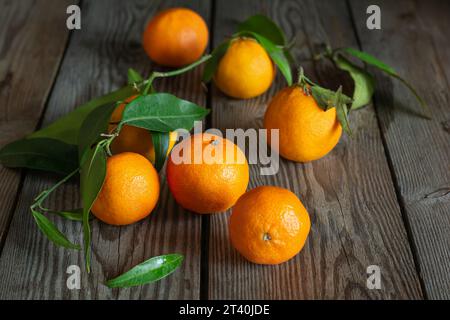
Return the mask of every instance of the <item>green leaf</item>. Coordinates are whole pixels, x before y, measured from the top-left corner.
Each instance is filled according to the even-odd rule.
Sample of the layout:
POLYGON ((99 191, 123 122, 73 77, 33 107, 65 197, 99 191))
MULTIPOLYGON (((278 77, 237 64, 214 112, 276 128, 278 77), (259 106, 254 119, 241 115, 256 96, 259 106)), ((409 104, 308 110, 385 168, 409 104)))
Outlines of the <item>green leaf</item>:
POLYGON ((344 48, 343 51, 359 59, 364 62, 377 68, 391 76, 401 81, 411 92, 417 100, 426 113, 425 117, 430 119, 431 111, 425 101, 419 95, 415 88, 408 82, 403 78, 392 68, 384 63, 373 56, 367 53, 351 48, 344 48))
POLYGON ((352 110, 357 109, 366 105, 369 104, 373 95, 375 87, 375 82, 373 78, 369 73, 350 62, 350 61, 341 55, 334 55, 334 60, 336 64, 340 69, 348 72, 352 78, 354 82, 353 102, 351 108, 352 110))
POLYGON ((153 257, 140 264, 139 264, 123 274, 113 279, 107 281, 106 285, 111 288, 122 287, 129 287, 141 285, 157 281, 173 273, 181 264, 183 260, 183 256, 179 254, 170 254, 153 257))
POLYGON ((257 14, 249 18, 243 22, 238 25, 238 31, 248 31, 256 33, 262 36, 270 41, 274 44, 280 46, 285 46, 286 42, 285 36, 282 30, 278 26, 277 24, 267 17, 261 14, 257 14))
POLYGON ((90 149, 87 151, 85 160, 81 167, 80 180, 80 189, 83 207, 83 234, 86 268, 89 273, 90 271, 90 247, 91 237, 89 221, 90 210, 100 191, 103 185, 106 172, 106 153, 102 144, 98 143, 95 147, 90 149))
POLYGON ((44 235, 55 244, 69 249, 73 249, 80 250, 81 248, 80 246, 69 241, 55 226, 52 222, 39 212, 35 209, 31 208, 32 214, 35 220, 37 225, 44 235))
POLYGON ((159 132, 153 131, 151 132, 152 140, 155 152, 155 167, 157 171, 160 171, 164 165, 166 159, 169 146, 170 134, 171 133, 165 132, 159 132))
POLYGON ((65 175, 73 171, 78 167, 77 158, 77 146, 62 142, 58 140, 47 138, 35 138, 33 139, 24 139, 13 142, 3 147, 0 151, 0 163, 6 167, 10 167, 17 168, 21 167, 52 172, 65 175))
POLYGON ((133 85, 144 81, 143 77, 135 70, 131 68, 129 68, 128 71, 128 83, 129 85, 133 85))
POLYGON ((58 215, 59 216, 68 220, 82 222, 83 220, 83 208, 78 208, 76 209, 66 210, 58 211, 48 210, 47 212, 58 215))
POLYGON ((292 84, 292 77, 291 68, 288 60, 282 48, 278 47, 272 42, 264 37, 256 33, 252 32, 244 32, 237 35, 247 35, 257 40, 266 51, 275 64, 276 64, 285 78, 289 86, 293 85, 292 84))
POLYGON ((99 107, 90 112, 83 122, 80 129, 78 141, 78 155, 80 163, 83 156, 87 149, 91 148, 95 143, 102 139, 101 134, 103 133, 107 133, 109 121, 110 121, 111 115, 116 107, 116 104, 107 104, 99 107))
POLYGON ((343 51, 359 59, 364 62, 377 68, 393 76, 398 76, 397 72, 392 68, 368 53, 363 52, 353 48, 344 48, 343 51))
POLYGON ((203 119, 208 114, 209 110, 203 108, 191 102, 180 99, 170 94, 164 93, 156 93, 144 96, 140 96, 128 104, 124 111, 119 127, 125 124, 140 127, 151 131, 168 132, 181 128, 189 130, 193 127, 194 121, 203 119))
POLYGON ((212 56, 207 62, 205 66, 202 78, 202 81, 205 83, 209 82, 212 79, 219 64, 221 59, 228 49, 229 45, 230 45, 230 41, 229 40, 222 43, 217 47, 214 49, 211 55, 212 56))
POLYGON ((136 93, 135 89, 131 86, 126 86, 103 96, 91 100, 85 104, 78 107, 73 111, 46 127, 29 135, 28 138, 51 138, 59 140, 68 144, 77 145, 78 143, 78 137, 80 128, 85 119, 90 112, 100 106, 114 103, 118 101, 122 101, 136 93))
POLYGON ((336 114, 338 119, 341 124, 342 127, 346 133, 350 135, 352 134, 348 119, 348 112, 346 103, 344 103, 344 100, 342 92, 342 87, 340 86, 336 93, 334 98, 333 100, 333 104, 336 108, 336 114))
MULTIPOLYGON (((323 110, 327 110, 330 108, 335 107, 335 103, 336 95, 337 93, 331 90, 330 90, 316 85, 311 87, 311 92, 314 98, 317 103, 323 110)), ((341 93, 340 96, 341 101, 346 104, 352 102, 351 98, 341 93)))

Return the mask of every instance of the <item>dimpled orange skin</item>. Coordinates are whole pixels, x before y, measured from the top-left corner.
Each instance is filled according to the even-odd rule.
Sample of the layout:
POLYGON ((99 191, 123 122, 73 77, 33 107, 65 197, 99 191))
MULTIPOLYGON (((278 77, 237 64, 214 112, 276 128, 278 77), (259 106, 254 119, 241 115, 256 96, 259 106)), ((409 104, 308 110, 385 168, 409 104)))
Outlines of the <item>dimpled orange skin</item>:
MULTIPOLYGON (((151 135, 148 130, 141 128, 132 126, 124 125, 121 130, 119 136, 114 139, 111 145, 111 150, 113 154, 118 154, 124 152, 133 152, 138 153, 144 156, 154 164, 155 162, 155 152, 151 135)), ((133 96, 128 98, 116 108, 111 116, 110 122, 114 124, 109 124, 109 129, 110 133, 117 125, 116 124, 121 121, 124 110, 127 104, 133 100, 138 96, 133 96)), ((169 144, 167 154, 168 155, 176 142, 177 136, 177 132, 170 132, 169 139, 169 144)))
POLYGON ((144 157, 136 153, 126 152, 108 158, 107 163, 105 180, 101 190, 91 210, 96 217, 107 224, 118 225, 127 225, 138 221, 148 216, 155 207, 159 197, 160 187, 158 174, 150 162, 144 157))
POLYGON ((218 88, 227 95, 235 98, 244 99, 252 98, 260 95, 266 91, 271 85, 275 76, 275 68, 269 56, 262 46, 255 39, 245 38, 239 38, 232 41, 227 51, 221 60, 215 73, 214 80, 218 88))
MULTIPOLYGON (((269 130, 272 129, 279 129, 279 152, 284 158, 298 162, 308 162, 321 158, 331 151, 339 141, 342 133, 342 128, 336 116, 336 108, 331 108, 325 111, 318 106, 312 95, 306 95, 300 87, 296 86, 292 86, 283 89, 276 94, 270 103, 266 111, 264 119, 264 127, 269 130)), ((268 134, 270 144, 270 130, 268 134)))
POLYGON ((197 213, 211 213, 225 211, 235 204, 237 200, 246 190, 249 180, 249 170, 247 161, 244 154, 235 144, 228 140, 211 134, 204 133, 194 135, 186 138, 175 147, 167 163, 167 179, 168 185, 177 203, 184 208, 197 213), (183 155, 185 150, 193 150, 185 157, 194 162, 195 153, 201 161, 201 155, 205 153, 202 163, 187 163, 176 164, 173 158, 179 147, 183 150, 183 155), (219 163, 211 163, 212 158, 208 155, 213 155, 220 150, 222 150, 222 156, 218 156, 219 163), (193 147, 197 141, 198 147, 193 147), (232 156, 227 158, 226 153, 232 156), (213 145, 211 141, 216 141, 213 145), (203 152, 205 149, 210 151, 203 152))
POLYGON ((143 46, 150 59, 161 65, 171 67, 181 67, 192 63, 199 59, 207 47, 208 39, 208 29, 206 24, 202 17, 192 10, 184 8, 172 8, 160 12, 149 22, 143 35, 143 46))
POLYGON ((295 194, 286 189, 270 186, 262 186, 251 190, 243 195, 237 202, 232 211, 229 224, 229 233, 232 244, 240 254, 253 263, 262 264, 280 264, 294 257, 303 247, 309 233, 311 224, 309 216, 305 208, 295 194))

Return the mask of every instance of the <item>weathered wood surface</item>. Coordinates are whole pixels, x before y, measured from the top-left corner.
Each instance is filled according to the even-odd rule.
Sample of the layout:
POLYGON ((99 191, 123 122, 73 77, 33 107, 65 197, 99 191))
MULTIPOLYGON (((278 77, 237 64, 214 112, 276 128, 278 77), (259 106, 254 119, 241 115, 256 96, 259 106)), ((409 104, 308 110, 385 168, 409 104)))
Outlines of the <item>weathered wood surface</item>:
MULTIPOLYGON (((26 0, 24 1, 1 1, 0 15, 0 147, 33 131, 39 122, 47 98, 63 55, 69 32, 65 27, 55 29, 55 25, 65 25, 66 16, 65 11, 68 4, 77 2, 52 0, 47 2, 26 0)), ((22 175, 20 171, 7 169, 0 165, 0 209, 0 252, 8 229, 22 175)))
MULTIPOLYGON (((118 228, 95 221, 92 228, 93 240, 92 271, 88 277, 83 271, 80 290, 67 290, 66 283, 68 266, 77 265, 84 269, 84 259, 81 252, 71 251, 55 247, 36 228, 29 211, 29 206, 37 193, 55 183, 56 179, 45 174, 29 173, 25 179, 0 261, 0 298, 47 299, 199 299, 200 273, 201 217, 186 212, 176 205, 163 179, 159 206, 148 219, 130 226, 118 228), (153 285, 128 289, 109 289, 103 285, 104 281, 126 271, 134 265, 152 256, 176 252, 185 255, 183 267, 171 276, 153 285)), ((181 1, 96 1, 82 1, 82 29, 73 33, 44 118, 44 124, 48 124, 83 102, 121 86, 126 82, 127 68, 132 67, 146 75, 153 66, 141 47, 141 38, 147 19, 163 8, 182 4, 190 6, 209 21, 210 1, 191 1, 188 5, 181 1)), ((185 75, 155 83, 157 90, 170 92, 201 105, 206 105, 206 96, 201 87, 201 68, 185 75)), ((55 208, 72 208, 80 206, 77 182, 73 181, 56 192, 54 197, 48 201, 48 206, 55 208)), ((56 220, 57 226, 73 240, 82 243, 80 224, 56 220)), ((27 108, 33 107, 28 103, 27 108)))
MULTIPOLYGON (((250 188, 260 185, 276 185, 288 188, 298 195, 310 213, 312 226, 308 241, 301 253, 287 263, 277 266, 262 266, 249 263, 231 247, 228 235, 228 213, 211 216, 209 247, 209 299, 290 299, 421 298, 422 294, 392 182, 373 108, 369 107, 354 114, 351 120, 356 133, 351 140, 344 136, 337 147, 326 157, 313 163, 301 164, 281 160, 279 173, 274 176, 260 176, 259 165, 252 166, 250 188), (366 268, 370 265, 379 265, 382 271, 383 290, 369 290, 366 286, 366 268)), ((232 34, 238 22, 253 14, 262 13, 272 17, 290 37, 297 36, 294 55, 308 73, 323 83, 335 87, 346 79, 334 76, 335 72, 326 65, 315 66, 308 60, 322 43, 330 43, 335 47, 357 45, 346 3, 333 1, 241 1, 217 1, 214 25, 214 45, 220 43, 223 38, 232 34)), ((267 103, 277 90, 286 85, 279 75, 275 84, 265 95, 246 101, 231 100, 215 90, 212 99, 212 125, 221 129, 230 128, 260 128, 267 103)))
POLYGON ((380 127, 395 181, 400 203, 405 217, 427 296, 436 299, 450 299, 450 293, 450 105, 450 46, 448 40, 448 31, 450 27, 450 3, 446 1, 429 1, 425 2, 411 1, 378 1, 382 14, 382 30, 373 32, 365 28, 364 12, 371 1, 351 1, 352 11, 355 18, 358 35, 363 49, 395 67, 397 71, 415 86, 428 103, 432 113, 432 120, 425 120, 416 115, 421 110, 414 98, 400 82, 388 78, 378 73, 376 78, 378 90, 375 97, 375 101, 380 127))
MULTIPOLYGON (((286 31, 288 38, 297 37, 293 52, 296 59, 314 79, 334 89, 341 83, 348 89, 348 77, 338 73, 328 64, 311 62, 309 58, 320 50, 321 44, 328 42, 334 47, 347 46, 359 47, 385 60, 415 85, 429 103, 433 113, 433 121, 422 120, 408 110, 420 111, 416 102, 401 84, 378 73, 375 106, 352 113, 351 122, 355 135, 351 138, 344 136, 339 144, 327 157, 309 164, 296 164, 282 159, 276 176, 260 176, 259 165, 252 165, 250 188, 266 184, 283 186, 292 190, 301 198, 312 218, 311 233, 303 251, 288 263, 273 267, 253 265, 242 258, 230 245, 227 228, 229 213, 201 217, 184 211, 173 200, 162 177, 161 201, 156 211, 146 220, 131 226, 119 228, 93 222, 93 272, 88 276, 82 272, 82 290, 68 290, 66 268, 74 264, 84 268, 83 253, 56 248, 37 229, 29 212, 33 197, 56 181, 56 177, 43 173, 26 172, 22 190, 17 194, 20 172, 0 168, 1 186, 0 247, 9 228, 0 259, 0 299, 22 298, 27 299, 218 299, 263 298, 272 299, 377 298, 449 298, 450 290, 449 192, 450 152, 449 78, 450 52, 446 34, 450 26, 449 3, 436 1, 421 3, 410 1, 395 2, 381 1, 382 31, 366 30, 366 1, 236 1, 144 1, 91 1, 82 1, 82 30, 73 32, 43 118, 43 125, 50 123, 83 102, 123 85, 128 67, 132 67, 147 75, 152 67, 141 46, 141 35, 147 19, 162 8, 178 5, 189 6, 201 14, 209 24, 214 47, 233 32, 238 22, 255 13, 264 13, 272 17, 286 31), (107 289, 103 282, 151 256, 173 252, 183 253, 186 259, 181 269, 157 284, 130 289, 107 289), (381 267, 382 290, 366 289, 366 267, 373 264, 381 267)), ((44 6, 39 2, 0 2, 0 95, 5 102, 0 107, 0 146, 33 130, 38 123, 65 47, 68 32, 65 26, 65 2, 58 1, 52 6, 44 6), (38 81, 30 75, 40 75, 38 81)), ((183 76, 157 82, 157 89, 170 92, 214 109, 207 123, 216 128, 260 128, 266 105, 272 95, 286 84, 279 74, 270 91, 258 98, 244 101, 228 99, 212 86, 208 100, 200 85, 202 67, 183 76)), ((80 206, 77 181, 73 181, 57 191, 47 204, 53 208, 72 208, 80 206)), ((57 226, 75 242, 81 243, 81 225, 56 219, 57 226)))

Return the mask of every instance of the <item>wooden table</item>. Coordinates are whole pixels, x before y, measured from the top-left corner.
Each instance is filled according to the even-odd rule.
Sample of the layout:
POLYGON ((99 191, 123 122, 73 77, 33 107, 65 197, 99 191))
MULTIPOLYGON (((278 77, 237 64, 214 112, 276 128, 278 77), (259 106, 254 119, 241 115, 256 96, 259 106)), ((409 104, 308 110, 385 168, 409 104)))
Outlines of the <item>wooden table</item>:
MULTIPOLYGON (((366 8, 373 1, 299 1, 289 0, 267 1, 231 0, 205 1, 133 1, 107 0, 81 1, 82 30, 68 31, 66 27, 66 7, 75 0, 6 1, 0 0, 0 146, 53 121, 88 100, 125 84, 127 68, 132 67, 147 75, 153 67, 143 50, 140 41, 145 22, 160 9, 182 5, 194 9, 204 17, 210 27, 210 46, 214 47, 233 32, 238 22, 255 13, 263 13, 274 19, 295 42, 293 54, 309 75, 324 85, 334 88, 349 80, 326 64, 311 62, 310 57, 319 51, 322 43, 330 43, 333 47, 350 46, 367 51, 391 65, 415 85, 432 109, 434 119, 426 120, 418 116, 420 109, 411 94, 397 81, 376 72, 377 89, 373 104, 350 115, 355 134, 351 139, 344 135, 337 147, 323 159, 305 165, 281 160, 279 174, 261 177, 258 164, 251 166, 250 188, 261 185, 276 185, 289 188, 301 198, 312 218, 312 231, 302 252, 287 263, 276 266, 262 266, 248 263, 231 247, 227 230, 228 213, 205 216, 188 213, 175 203, 162 176, 162 191, 159 205, 149 218, 137 224, 120 228, 93 221, 93 269, 91 274, 81 273, 81 290, 69 290, 66 286, 68 265, 84 265, 83 252, 61 249, 49 242, 38 230, 29 211, 33 198, 39 191, 55 183, 57 176, 38 172, 0 168, 0 299, 372 299, 450 299, 450 48, 448 37, 450 26, 450 3, 446 1, 376 1, 382 11, 382 30, 368 30, 366 8), (186 260, 180 270, 158 283, 130 289, 108 289, 103 283, 149 257, 174 251, 183 254, 186 260), (367 289, 368 265, 378 265, 381 269, 381 289, 367 289)), ((267 101, 285 84, 280 74, 268 93, 251 100, 231 100, 212 87, 207 94, 201 86, 202 67, 179 77, 157 82, 158 90, 169 92, 212 109, 205 125, 216 128, 260 128, 267 101)), ((79 207, 80 202, 77 182, 73 181, 59 189, 47 205, 59 209, 79 207)), ((57 226, 75 242, 81 243, 81 224, 57 220, 57 226)))

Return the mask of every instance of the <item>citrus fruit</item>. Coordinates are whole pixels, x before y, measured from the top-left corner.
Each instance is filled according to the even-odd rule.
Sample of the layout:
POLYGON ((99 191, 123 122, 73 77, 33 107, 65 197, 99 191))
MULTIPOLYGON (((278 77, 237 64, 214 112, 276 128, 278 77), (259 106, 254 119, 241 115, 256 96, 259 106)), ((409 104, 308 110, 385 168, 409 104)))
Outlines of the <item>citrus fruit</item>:
POLYGON ((167 167, 167 177, 168 185, 177 203, 186 209, 199 213, 210 213, 224 211, 230 208, 245 191, 249 181, 249 170, 247 161, 242 151, 233 142, 212 134, 205 133, 194 135, 186 138, 176 146, 168 160, 167 167), (178 153, 184 157, 186 161, 179 163, 174 159, 178 153))
POLYGON ((298 253, 303 247, 310 229, 310 219, 306 210, 296 195, 287 189, 271 186, 262 186, 251 190, 239 198, 232 211, 229 224, 229 233, 232 244, 240 254, 250 261, 259 264, 280 264, 290 259, 298 253))
MULTIPOLYGON (((133 152, 138 153, 144 156, 154 164, 155 162, 155 152, 151 134, 148 130, 141 128, 132 126, 124 125, 119 134, 113 141, 111 145, 111 150, 113 154, 118 154, 124 152, 133 152)), ((111 116, 109 130, 110 132, 116 127, 117 123, 121 121, 123 112, 127 104, 136 98, 138 96, 132 96, 126 100, 116 108, 111 116)), ((177 132, 171 132, 169 136, 169 144, 167 156, 177 140, 177 132)))
POLYGON ((268 140, 270 144, 270 129, 279 129, 279 152, 284 158, 299 162, 307 162, 318 159, 324 156, 334 148, 340 139, 342 132, 342 128, 337 118, 335 108, 331 108, 325 111, 318 106, 312 95, 305 93, 303 89, 297 86, 291 86, 283 89, 277 93, 271 101, 266 111, 264 119, 264 127, 269 130, 268 135, 268 140))
POLYGON ((265 50, 256 40, 249 38, 237 38, 232 41, 228 49, 220 61, 215 74, 214 80, 218 88, 227 95, 236 98, 245 99, 255 97, 265 92, 271 85, 275 76, 275 68, 269 56, 265 50))
POLYGON ((125 225, 133 223, 142 219, 149 215, 154 208, 159 197, 160 187, 158 174, 148 159, 137 153, 127 152, 112 156, 107 159, 105 180, 101 190, 91 209, 92 213, 103 222, 114 225, 125 225))
POLYGON ((208 29, 206 24, 202 17, 192 10, 184 8, 172 8, 160 12, 150 20, 143 34, 143 46, 150 59, 163 66, 176 67, 187 65, 194 62, 199 59, 207 47, 208 39, 208 29))

